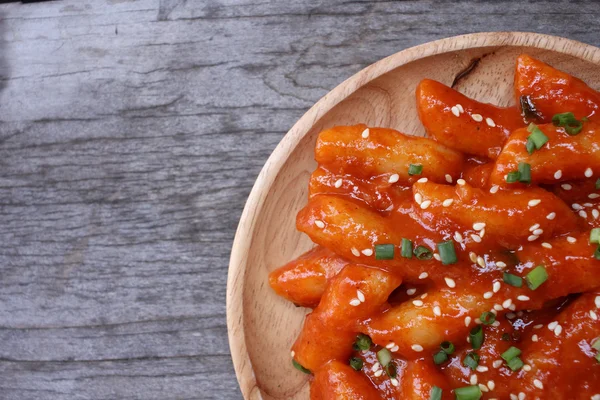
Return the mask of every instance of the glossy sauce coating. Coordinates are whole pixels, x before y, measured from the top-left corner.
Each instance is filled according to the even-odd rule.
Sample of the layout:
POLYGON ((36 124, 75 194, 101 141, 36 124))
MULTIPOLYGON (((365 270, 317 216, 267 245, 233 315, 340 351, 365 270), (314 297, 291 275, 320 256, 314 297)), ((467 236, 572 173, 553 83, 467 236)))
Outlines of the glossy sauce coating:
MULTIPOLYGON (((270 283, 277 293, 299 305, 314 307, 292 349, 292 358, 314 374, 310 399, 429 399, 434 387, 442 389, 442 399, 455 399, 457 388, 472 386, 483 399, 600 399, 600 366, 592 344, 600 335, 600 254, 599 243, 590 243, 591 230, 600 226, 600 190, 595 188, 600 169, 596 123, 584 121, 582 132, 572 137, 550 123, 538 127, 550 138, 544 147, 528 155, 525 144, 529 132, 515 108, 503 109, 476 102, 434 81, 423 81, 417 92, 421 120, 434 139, 410 138, 397 131, 360 125, 327 129, 319 135, 315 156, 319 165, 310 178, 308 204, 297 214, 297 229, 307 234, 318 247, 270 274, 270 283), (531 183, 506 184, 505 174, 517 168, 519 161, 531 164, 531 183), (513 372, 501 355, 512 346, 517 347, 524 365, 513 372), (451 341, 456 350, 437 366, 433 360, 443 341, 451 341), (425 256, 401 252, 403 240, 430 250, 425 256), (495 123, 477 129, 472 114, 492 115, 495 123), (474 349, 470 331, 480 325, 484 338, 481 348, 474 349), (366 334, 373 342, 366 350, 356 347, 358 334, 366 334), (442 243, 450 244, 456 257, 449 263, 442 256, 442 243), (480 357, 477 368, 466 367, 464 359, 473 351, 480 357), (542 266, 546 277, 534 284, 530 277, 542 266), (382 366, 377 353, 389 352, 391 360, 387 367, 382 366), (471 120, 460 121, 451 108, 460 102, 463 110, 458 115, 471 120), (421 164, 423 170, 413 176, 407 172, 411 164, 421 164), (383 245, 391 245, 393 253, 380 258, 383 245), (477 133, 488 145, 481 148, 481 140, 469 140, 477 133), (493 322, 481 321, 493 314, 493 322)), ((528 86, 543 105, 557 101, 546 83, 564 84, 553 79, 555 69, 527 75, 538 80, 528 86)), ((593 90, 585 90, 576 80, 566 80, 578 91, 593 100, 593 90)), ((518 61, 539 67, 538 62, 522 55, 518 61)), ((546 118, 550 108, 540 107, 539 120, 546 118)), ((582 113, 572 96, 559 105, 571 104, 582 113)))

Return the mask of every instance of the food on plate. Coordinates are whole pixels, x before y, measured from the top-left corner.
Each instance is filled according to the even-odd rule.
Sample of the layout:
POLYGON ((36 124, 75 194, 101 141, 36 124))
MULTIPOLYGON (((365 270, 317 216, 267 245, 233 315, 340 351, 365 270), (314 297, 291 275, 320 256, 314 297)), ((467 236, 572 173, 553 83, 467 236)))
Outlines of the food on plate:
POLYGON ((278 295, 300 306, 314 309, 306 317, 302 331, 291 348, 291 361, 298 370, 311 376, 310 399, 432 399, 573 399, 600 400, 600 126, 595 122, 600 95, 582 81, 524 54, 517 58, 515 78, 515 107, 502 108, 472 100, 439 82, 423 80, 416 91, 418 114, 430 138, 411 137, 394 130, 361 125, 332 127, 319 133, 314 156, 319 165, 310 177, 308 202, 297 215, 296 228, 310 237, 317 247, 269 274, 269 283, 278 295))

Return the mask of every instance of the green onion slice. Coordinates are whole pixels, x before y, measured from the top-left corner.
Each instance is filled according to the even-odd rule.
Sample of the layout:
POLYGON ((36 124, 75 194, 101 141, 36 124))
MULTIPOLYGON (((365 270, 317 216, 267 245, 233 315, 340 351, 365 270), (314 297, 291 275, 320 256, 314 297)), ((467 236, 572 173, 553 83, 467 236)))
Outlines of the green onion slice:
POLYGON ((530 154, 531 156, 536 149, 535 143, 531 140, 528 138, 526 142, 526 149, 529 155, 530 154))
POLYGON ((506 182, 509 183, 514 183, 520 180, 520 172, 518 171, 512 171, 508 173, 506 177, 506 182))
POLYGON ((454 242, 451 240, 443 242, 437 244, 438 251, 443 265, 455 264, 457 261, 457 256, 455 251, 454 242))
POLYGON ((524 365, 523 361, 518 357, 516 357, 507 362, 508 367, 513 371, 516 371, 522 368, 524 365))
POLYGON ((505 283, 514 287, 522 287, 523 281, 522 277, 505 272, 503 274, 503 280, 505 283))
POLYGON ((592 348, 594 348, 596 350, 600 351, 600 338, 596 339, 592 344, 592 348))
POLYGON ((353 348, 357 351, 364 351, 369 350, 373 343, 372 342, 371 338, 367 335, 361 333, 357 335, 353 348))
POLYGON ((350 357, 349 363, 350 365, 354 370, 359 371, 362 369, 363 365, 363 360, 359 357, 352 357, 351 359, 350 357))
POLYGON ((468 386, 466 387, 458 388, 454 390, 456 400, 479 400, 482 396, 481 389, 477 386, 468 386))
POLYGON ((311 373, 311 371, 307 369, 300 364, 294 359, 292 359, 293 366, 300 371, 304 373, 309 374, 311 373))
POLYGON ((595 251, 593 256, 595 257, 593 258, 600 260, 600 245, 595 251))
POLYGON ((394 245, 392 244, 377 244, 379 245, 375 245, 375 256, 376 260, 390 260, 394 258, 394 245))
POLYGON ((519 182, 526 183, 528 184, 531 183, 531 168, 530 164, 522 162, 521 161, 518 165, 519 178, 519 182))
POLYGON ((463 361, 463 364, 473 370, 475 370, 479 364, 480 358, 478 354, 473 352, 469 352, 465 357, 463 361))
POLYGON ((599 364, 600 362, 600 353, 597 353, 595 357, 595 358, 598 362, 599 364))
POLYGON ((423 167, 421 164, 411 164, 409 165, 408 174, 411 175, 419 175, 422 173, 423 167))
POLYGON ((496 320, 496 316, 494 313, 485 311, 487 312, 483 312, 480 317, 481 323, 484 325, 492 325, 496 320))
POLYGON ((396 378, 397 376, 397 368, 394 362, 392 360, 386 367, 385 365, 386 374, 391 378, 396 378))
POLYGON ((405 258, 412 258, 413 250, 413 244, 411 240, 404 238, 403 237, 401 244, 401 256, 405 258))
POLYGON ((531 290, 535 290, 548 279, 548 275, 546 270, 544 266, 540 265, 535 268, 527 274, 525 278, 527 285, 531 290))
POLYGON ((440 351, 434 354, 433 359, 435 364, 438 365, 442 364, 448 360, 448 354, 442 350, 440 350, 440 351))
POLYGON ((417 259, 422 260, 428 260, 432 258, 433 254, 430 249, 425 246, 417 246, 415 250, 414 249, 414 253, 417 259))
POLYGON ((449 355, 453 354, 455 350, 455 347, 453 343, 449 341, 443 341, 440 346, 442 351, 449 355))
POLYGON ((483 330, 481 325, 477 325, 470 331, 469 336, 472 348, 476 350, 481 348, 485 338, 483 330))
POLYGON ((392 357, 391 353, 388 349, 384 348, 383 348, 377 352, 377 358, 380 364, 385 367, 389 364, 392 359, 392 357))
POLYGON ((552 122, 555 126, 564 127, 566 132, 570 135, 576 135, 581 131, 583 126, 582 122, 576 119, 573 113, 568 112, 566 113, 562 113, 554 115, 552 119, 552 122))
POLYGON ((600 243, 600 228, 593 228, 590 233, 590 240, 589 238, 590 243, 600 243))
POLYGON ((597 180, 595 184, 595 188, 596 190, 600 189, 600 178, 598 179, 597 180))
POLYGON ((431 387, 430 396, 429 400, 441 400, 442 398, 442 393, 443 393, 442 389, 436 386, 431 387))
POLYGON ((500 355, 507 362, 514 358, 519 356, 521 354, 521 350, 517 347, 512 346, 500 355))

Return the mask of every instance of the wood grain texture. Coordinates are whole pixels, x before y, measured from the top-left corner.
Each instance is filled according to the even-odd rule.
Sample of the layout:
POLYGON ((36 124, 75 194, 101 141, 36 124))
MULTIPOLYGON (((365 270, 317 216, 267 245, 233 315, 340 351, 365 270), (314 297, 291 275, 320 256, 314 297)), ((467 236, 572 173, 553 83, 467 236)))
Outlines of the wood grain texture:
POLYGON ((231 243, 245 201, 262 165, 285 133, 313 103, 346 78, 375 61, 410 46, 452 35, 485 30, 535 30, 599 45, 598 8, 594 2, 549 2, 521 5, 509 1, 479 2, 256 1, 192 0, 67 0, 26 5, 13 3, 0 6, 0 244, 0 399, 241 399, 229 354, 225 318, 225 297, 227 266, 231 243))

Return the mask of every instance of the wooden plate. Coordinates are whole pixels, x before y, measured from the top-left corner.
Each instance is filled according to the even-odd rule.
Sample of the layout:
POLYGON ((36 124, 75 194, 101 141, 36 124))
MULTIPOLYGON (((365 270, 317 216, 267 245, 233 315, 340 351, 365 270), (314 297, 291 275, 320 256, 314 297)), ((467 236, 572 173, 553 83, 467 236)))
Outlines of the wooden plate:
POLYGON ((364 69, 341 84, 316 103, 288 132, 265 164, 249 196, 238 227, 231 254, 227 291, 227 319, 230 347, 234 365, 243 396, 247 399, 309 399, 308 376, 296 371, 291 365, 290 348, 300 330, 307 310, 299 308, 275 295, 268 285, 267 274, 312 247, 310 240, 295 230, 295 214, 306 203, 308 178, 316 166, 313 158, 314 142, 319 131, 332 126, 364 123, 370 126, 390 127, 405 133, 423 136, 425 131, 418 120, 414 95, 415 87, 422 78, 431 78, 450 85, 474 99, 503 106, 513 104, 513 82, 515 59, 521 53, 527 53, 583 79, 593 87, 600 87, 600 49, 567 39, 531 33, 502 32, 465 35, 432 42, 399 52, 364 69))

